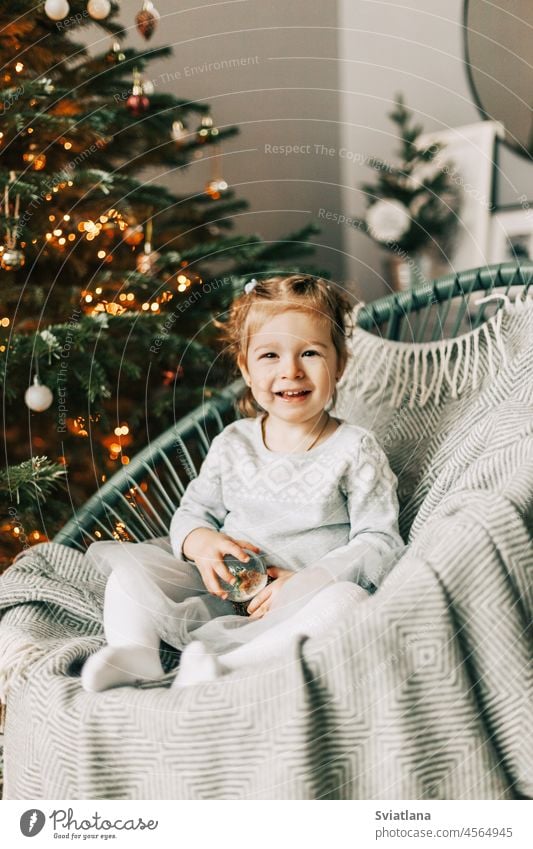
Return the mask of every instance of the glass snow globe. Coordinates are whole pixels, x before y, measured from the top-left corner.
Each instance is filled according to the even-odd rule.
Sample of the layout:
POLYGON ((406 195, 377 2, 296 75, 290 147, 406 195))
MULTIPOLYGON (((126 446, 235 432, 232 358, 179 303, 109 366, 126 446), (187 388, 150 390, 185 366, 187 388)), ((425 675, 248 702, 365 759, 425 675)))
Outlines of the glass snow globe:
POLYGON ((223 559, 230 572, 234 575, 237 580, 233 587, 221 578, 219 580, 221 587, 228 592, 228 600, 236 602, 243 602, 251 599, 266 586, 268 581, 267 566, 265 558, 247 549, 244 549, 250 558, 245 564, 232 555, 225 555, 223 559))

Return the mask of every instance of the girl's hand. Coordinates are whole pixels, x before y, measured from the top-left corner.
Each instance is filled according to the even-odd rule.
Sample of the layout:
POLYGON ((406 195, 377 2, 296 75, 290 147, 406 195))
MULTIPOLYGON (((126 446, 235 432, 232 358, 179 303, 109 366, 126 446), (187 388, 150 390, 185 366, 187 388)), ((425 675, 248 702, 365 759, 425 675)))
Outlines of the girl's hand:
POLYGON ((223 559, 224 555, 231 554, 243 563, 247 562, 250 558, 244 547, 259 554, 260 548, 246 540, 236 540, 223 533, 208 528, 197 528, 188 535, 183 545, 183 552, 185 556, 193 560, 201 576, 207 591, 214 595, 223 599, 227 598, 228 592, 219 585, 219 578, 232 585, 236 582, 236 578, 229 570, 223 559))
POLYGON ((295 573, 289 570, 274 566, 267 567, 267 573, 276 579, 256 595, 247 607, 247 611, 251 620, 260 619, 270 610, 273 600, 282 587, 284 583, 292 577, 295 573))

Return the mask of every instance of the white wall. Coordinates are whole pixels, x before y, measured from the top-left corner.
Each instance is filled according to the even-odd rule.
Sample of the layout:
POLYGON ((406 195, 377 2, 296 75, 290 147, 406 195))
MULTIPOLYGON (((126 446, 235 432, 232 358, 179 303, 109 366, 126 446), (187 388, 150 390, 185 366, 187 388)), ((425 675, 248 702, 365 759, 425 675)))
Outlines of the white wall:
MULTIPOLYGON (((147 74, 161 90, 170 91, 179 97, 211 103, 215 122, 220 126, 238 124, 241 134, 224 144, 223 174, 238 196, 250 201, 250 209, 235 220, 237 233, 256 232, 269 239, 286 236, 316 218, 317 203, 340 207, 337 158, 314 154, 314 144, 338 148, 339 116, 336 51, 337 47, 336 2, 267 0, 221 0, 176 4, 175 0, 154 0, 161 15, 160 26, 148 45, 173 45, 174 57, 152 63, 147 74), (205 64, 248 58, 250 63, 237 68, 201 69, 205 64), (301 145, 300 151, 286 155, 268 152, 264 145, 301 145)), ((186 170, 162 177, 160 181, 179 193, 202 191, 209 174, 209 164, 201 160, 193 162, 186 170)), ((325 240, 318 235, 313 241, 324 244, 312 262, 340 277, 342 273, 341 232, 335 232, 325 240)), ((147 43, 135 32, 134 17, 141 5, 140 0, 122 1, 121 22, 132 26, 126 43, 137 48, 147 43)))
MULTIPOLYGON (((315 261, 368 301, 388 291, 382 276, 384 253, 368 237, 344 225, 325 220, 323 209, 338 216, 360 214, 365 208, 359 184, 372 178, 372 171, 361 162, 370 154, 390 159, 398 142, 387 116, 396 93, 401 91, 427 131, 468 124, 480 119, 471 96, 463 63, 462 0, 260 0, 194 0, 177 8, 174 0, 155 0, 162 20, 149 45, 171 44, 175 57, 152 63, 149 75, 159 87, 182 97, 210 102, 218 125, 239 124, 242 133, 224 145, 223 174, 239 196, 249 200, 250 210, 236 219, 237 233, 257 232, 270 239, 289 234, 307 222, 316 221, 324 230, 315 240, 322 245, 315 261), (201 69, 206 64, 249 57, 250 63, 235 69, 201 69), (266 151, 265 145, 299 145, 301 150, 285 155, 266 151)), ((533 198, 533 167, 510 151, 502 153, 501 202, 512 203, 523 191, 533 198)), ((209 175, 208 163, 199 159, 184 171, 162 175, 160 181, 180 193, 201 191, 209 175)), ((138 47, 146 44, 135 31, 134 18, 141 0, 122 0, 121 22, 131 27, 127 43, 138 47)))
MULTIPOLYGON (((480 120, 470 92, 463 60, 463 1, 456 0, 339 0, 339 82, 341 93, 341 145, 359 154, 361 160, 368 154, 390 159, 397 145, 393 126, 387 118, 396 93, 401 91, 419 121, 429 131, 464 125, 480 120)), ((382 263, 386 254, 365 235, 351 228, 342 227, 346 254, 346 280, 355 281, 355 288, 365 300, 371 300, 386 292, 382 263)), ((510 151, 502 151, 501 202, 513 203, 523 191, 533 198, 533 166, 510 151)), ((372 170, 363 164, 354 164, 341 159, 342 207, 352 214, 360 214, 365 208, 364 199, 357 187, 363 181, 372 182, 372 170)))

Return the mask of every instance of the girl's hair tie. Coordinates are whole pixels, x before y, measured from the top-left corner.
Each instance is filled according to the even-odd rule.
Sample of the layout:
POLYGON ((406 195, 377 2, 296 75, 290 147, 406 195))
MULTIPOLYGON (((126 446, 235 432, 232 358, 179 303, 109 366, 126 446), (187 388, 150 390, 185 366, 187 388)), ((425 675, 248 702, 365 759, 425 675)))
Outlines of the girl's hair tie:
POLYGON ((244 288, 244 292, 249 295, 258 283, 257 279, 253 278, 245 284, 244 288))

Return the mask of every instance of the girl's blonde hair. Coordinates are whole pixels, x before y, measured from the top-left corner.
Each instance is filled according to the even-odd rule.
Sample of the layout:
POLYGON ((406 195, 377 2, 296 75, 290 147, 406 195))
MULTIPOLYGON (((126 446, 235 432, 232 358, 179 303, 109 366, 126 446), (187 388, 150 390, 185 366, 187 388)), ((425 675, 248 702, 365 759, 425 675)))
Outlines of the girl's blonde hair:
MULTIPOLYGON (((249 340, 269 318, 289 309, 303 310, 330 324, 332 341, 339 361, 344 365, 348 357, 347 339, 351 336, 354 326, 351 314, 354 307, 343 293, 331 283, 321 278, 296 274, 288 276, 275 276, 257 281, 249 293, 243 293, 233 301, 228 312, 228 319, 224 323, 213 319, 213 324, 220 332, 218 339, 224 345, 223 354, 230 359, 237 372, 240 362, 246 362, 249 340)), ((237 402, 241 414, 248 417, 255 417, 263 411, 254 398, 251 390, 249 386, 237 402)), ((337 394, 335 388, 331 404, 335 406, 337 394)))

